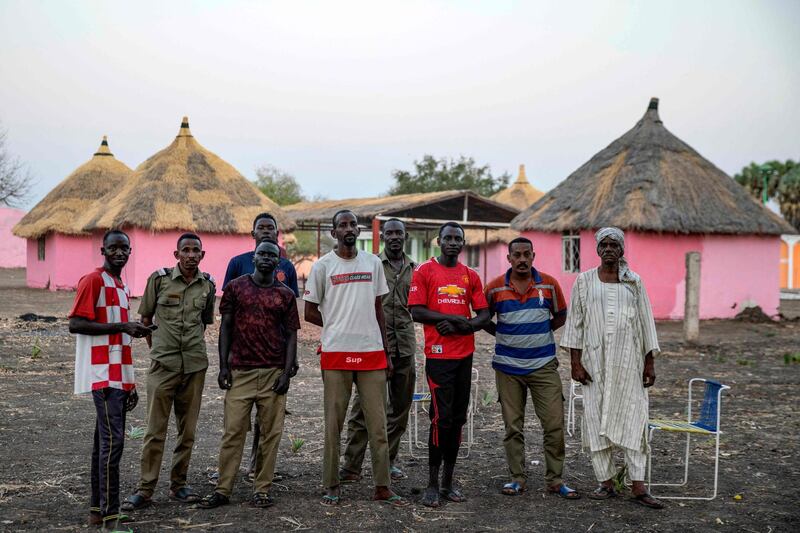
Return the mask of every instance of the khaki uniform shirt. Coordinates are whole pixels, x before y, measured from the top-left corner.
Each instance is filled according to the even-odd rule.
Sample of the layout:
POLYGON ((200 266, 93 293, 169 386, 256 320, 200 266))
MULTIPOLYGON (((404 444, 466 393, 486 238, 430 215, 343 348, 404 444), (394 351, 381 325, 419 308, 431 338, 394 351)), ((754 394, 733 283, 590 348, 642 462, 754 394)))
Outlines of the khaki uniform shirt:
POLYGON ((171 270, 161 269, 153 273, 149 278, 137 312, 144 317, 153 317, 153 322, 159 326, 153 333, 150 357, 171 371, 189 373, 200 371, 209 367, 204 337, 205 325, 213 323, 215 295, 215 285, 199 271, 187 285, 177 265, 171 270))
POLYGON ((414 323, 408 305, 408 298, 413 271, 417 266, 404 252, 403 259, 403 266, 399 273, 395 272, 384 250, 379 256, 382 261, 389 290, 382 298, 389 352, 392 357, 410 357, 414 355, 416 350, 416 341, 414 323))

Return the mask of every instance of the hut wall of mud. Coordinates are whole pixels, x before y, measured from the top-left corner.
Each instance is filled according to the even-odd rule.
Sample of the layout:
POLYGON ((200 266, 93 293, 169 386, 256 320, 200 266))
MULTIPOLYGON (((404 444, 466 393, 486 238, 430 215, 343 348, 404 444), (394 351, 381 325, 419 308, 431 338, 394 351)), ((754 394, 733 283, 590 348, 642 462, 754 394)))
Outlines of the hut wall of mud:
MULTIPOLYGON (((625 242, 625 254, 632 270, 638 273, 643 280, 652 304, 654 314, 657 319, 682 319, 685 300, 685 254, 690 251, 701 252, 701 274, 700 319, 733 318, 745 307, 759 305, 770 316, 776 315, 780 304, 778 271, 775 267, 779 259, 780 240, 771 236, 712 235, 683 235, 646 233, 627 231, 625 242)), ((560 233, 527 231, 522 234, 533 241, 536 254, 534 264, 536 268, 553 276, 558 280, 568 301, 577 273, 563 272, 562 237, 560 233)), ((585 271, 599 266, 593 231, 583 230, 580 234, 580 270, 585 271)))

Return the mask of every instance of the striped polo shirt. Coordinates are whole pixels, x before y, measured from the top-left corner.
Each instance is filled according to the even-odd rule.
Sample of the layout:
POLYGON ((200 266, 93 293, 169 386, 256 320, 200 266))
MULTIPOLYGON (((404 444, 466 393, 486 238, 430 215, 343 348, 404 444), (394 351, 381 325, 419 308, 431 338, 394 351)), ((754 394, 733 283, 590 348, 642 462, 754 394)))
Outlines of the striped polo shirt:
POLYGON ((495 355, 492 364, 494 369, 513 375, 526 375, 545 365, 555 357, 556 348, 550 322, 551 318, 566 313, 566 303, 559 284, 555 278, 532 268, 532 278, 527 290, 524 294, 517 291, 510 281, 511 268, 505 274, 491 281, 486 287, 487 299, 497 318, 495 355))

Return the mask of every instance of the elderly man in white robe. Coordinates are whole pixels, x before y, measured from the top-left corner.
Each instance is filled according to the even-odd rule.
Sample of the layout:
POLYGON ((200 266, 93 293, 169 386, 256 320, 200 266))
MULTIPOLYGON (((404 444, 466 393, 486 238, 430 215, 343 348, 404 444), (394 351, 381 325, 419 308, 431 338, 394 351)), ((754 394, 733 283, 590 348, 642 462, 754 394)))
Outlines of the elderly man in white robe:
POLYGON ((603 228, 595 234, 601 265, 578 276, 573 287, 561 346, 570 350, 572 379, 581 383, 584 390, 584 416, 582 422, 582 445, 590 452, 593 469, 600 486, 588 497, 601 500, 617 496, 612 479, 616 473, 612 455, 614 447, 622 448, 635 501, 649 508, 663 509, 663 504, 648 493, 644 483, 647 456, 648 388, 655 383, 654 355, 659 349, 656 330, 649 298, 640 277, 630 270, 624 257, 624 234, 619 228, 603 228))

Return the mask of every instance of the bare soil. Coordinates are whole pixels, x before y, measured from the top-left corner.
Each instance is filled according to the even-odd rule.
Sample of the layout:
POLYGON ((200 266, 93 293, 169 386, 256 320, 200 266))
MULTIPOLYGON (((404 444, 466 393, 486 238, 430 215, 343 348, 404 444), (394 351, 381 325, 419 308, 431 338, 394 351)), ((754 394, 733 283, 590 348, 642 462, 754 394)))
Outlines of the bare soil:
MULTIPOLYGON (((503 430, 490 363, 491 337, 479 335, 475 363, 480 373, 475 439, 469 458, 459 461, 456 478, 470 500, 431 511, 418 503, 427 475, 425 450, 415 450, 415 460, 403 446, 400 465, 410 476, 394 488, 415 503, 403 510, 372 502, 368 459, 363 482, 345 487, 342 505, 336 508, 321 507, 322 389, 315 348, 319 329, 304 323, 300 348, 301 370, 290 386, 285 434, 277 465, 285 480, 275 485, 276 506, 266 510, 254 510, 245 503, 252 487, 243 480, 236 485, 232 505, 208 512, 168 501, 168 458, 163 468, 154 506, 135 514, 134 531, 192 530, 197 531, 327 530, 354 531, 398 530, 497 531, 529 530, 542 531, 798 531, 800 490, 798 387, 800 378, 800 322, 751 323, 739 321, 703 321, 700 342, 692 346, 681 341, 681 323, 658 323, 662 354, 657 363, 657 381, 651 393, 651 417, 678 418, 685 416, 687 379, 706 376, 732 386, 723 401, 719 494, 714 501, 670 500, 665 511, 648 510, 623 497, 603 503, 587 499, 568 501, 544 493, 540 425, 531 411, 527 427, 529 491, 518 497, 501 496, 499 489, 508 480, 502 443, 503 430), (298 453, 292 453, 290 437, 305 439, 298 453)), ((74 342, 67 330, 66 317, 74 294, 24 289, 24 270, 0 271, 0 523, 0 531, 84 530, 88 504, 90 455, 95 412, 89 398, 72 396, 74 342), (58 317, 56 322, 19 320, 24 313, 58 317)), ((208 471, 215 469, 222 429, 222 392, 216 387, 216 326, 207 331, 210 365, 190 474, 190 483, 203 494, 214 490, 207 480, 208 471)), ((692 447, 692 470, 687 488, 655 494, 698 495, 711 492, 713 441, 698 439, 692 447)), ((658 434, 653 449, 654 475, 660 479, 680 476, 683 437, 658 434)), ((585 494, 596 486, 588 456, 581 451, 579 433, 567 439, 566 482, 585 494)), ((136 489, 142 440, 128 437, 120 469, 123 495, 136 489)), ((143 384, 147 365, 146 344, 135 340, 138 381, 143 384)), ((128 419, 132 429, 144 427, 145 398, 128 419)), ((562 378, 568 396, 568 359, 560 355, 562 378)), ((167 450, 176 438, 171 427, 167 450)))

